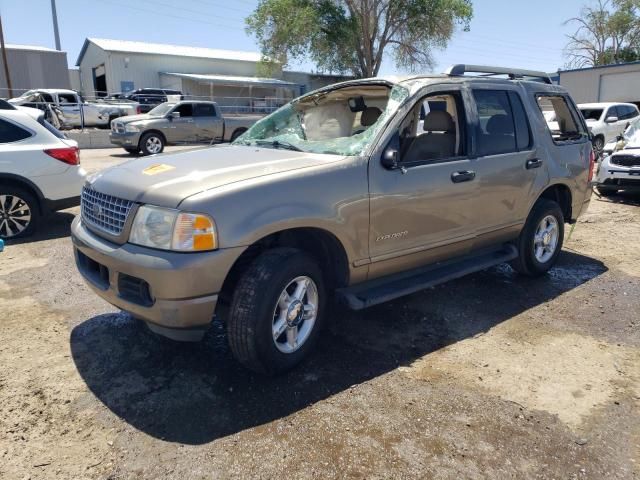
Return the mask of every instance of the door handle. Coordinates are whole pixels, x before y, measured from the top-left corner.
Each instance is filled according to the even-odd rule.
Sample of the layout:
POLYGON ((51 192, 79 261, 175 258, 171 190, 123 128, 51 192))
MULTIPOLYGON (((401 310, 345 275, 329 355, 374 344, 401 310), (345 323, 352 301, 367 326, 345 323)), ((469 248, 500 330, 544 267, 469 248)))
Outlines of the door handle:
POLYGON ((451 174, 451 179, 453 183, 460 183, 473 180, 475 177, 475 172, 471 171, 458 171, 460 172, 455 172, 451 174))
POLYGON ((541 167, 541 166, 543 162, 541 159, 531 159, 526 161, 526 169, 533 169, 541 167))

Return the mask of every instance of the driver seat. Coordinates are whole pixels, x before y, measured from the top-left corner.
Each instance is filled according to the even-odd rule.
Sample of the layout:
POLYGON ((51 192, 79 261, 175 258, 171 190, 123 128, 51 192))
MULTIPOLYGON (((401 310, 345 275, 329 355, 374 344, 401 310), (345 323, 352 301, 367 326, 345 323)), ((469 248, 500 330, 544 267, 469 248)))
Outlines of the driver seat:
POLYGON ((414 139, 409 148, 403 161, 411 162, 432 159, 447 158, 455 156, 456 150, 456 130, 455 123, 451 115, 445 111, 432 111, 427 114, 424 120, 423 128, 426 133, 418 136, 414 139))

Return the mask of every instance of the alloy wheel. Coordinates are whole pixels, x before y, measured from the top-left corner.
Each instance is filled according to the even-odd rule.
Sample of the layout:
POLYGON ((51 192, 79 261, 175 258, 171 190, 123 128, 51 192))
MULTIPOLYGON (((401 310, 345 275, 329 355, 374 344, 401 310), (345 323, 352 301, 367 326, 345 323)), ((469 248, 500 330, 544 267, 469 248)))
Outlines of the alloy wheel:
POLYGON ((16 236, 23 232, 29 225, 31 221, 31 210, 28 204, 23 199, 16 195, 6 194, 0 196, 0 237, 7 238, 11 238, 16 236))
POLYGON ((290 281, 280 295, 274 309, 272 327, 272 335, 275 346, 282 353, 289 354, 298 350, 309 338, 315 324, 317 316, 318 297, 318 288, 312 279, 307 276, 300 276, 290 281))
POLYGON ((555 253, 558 244, 559 234, 559 228, 557 219, 552 215, 547 215, 539 223, 534 236, 534 255, 538 262, 545 263, 551 259, 555 253))

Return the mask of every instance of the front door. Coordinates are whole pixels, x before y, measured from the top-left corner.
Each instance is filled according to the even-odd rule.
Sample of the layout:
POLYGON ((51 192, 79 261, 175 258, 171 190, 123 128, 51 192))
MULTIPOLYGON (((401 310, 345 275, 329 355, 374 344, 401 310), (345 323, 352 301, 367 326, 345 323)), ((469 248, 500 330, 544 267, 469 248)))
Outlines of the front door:
POLYGON ((163 131, 169 143, 179 143, 197 141, 195 123, 193 115, 193 103, 180 103, 172 111, 168 120, 166 127, 163 131), (176 112, 180 115, 177 117, 172 116, 176 112))
POLYGON ((475 200, 477 185, 475 180, 474 161, 469 158, 468 95, 462 86, 449 86, 441 90, 436 86, 427 88, 394 132, 385 149, 399 150, 398 168, 384 168, 381 158, 385 155, 384 150, 370 160, 369 172, 370 188, 370 278, 391 274, 413 267, 464 254, 470 250, 475 235, 471 208, 475 200), (420 114, 421 110, 425 112, 423 122, 420 114))

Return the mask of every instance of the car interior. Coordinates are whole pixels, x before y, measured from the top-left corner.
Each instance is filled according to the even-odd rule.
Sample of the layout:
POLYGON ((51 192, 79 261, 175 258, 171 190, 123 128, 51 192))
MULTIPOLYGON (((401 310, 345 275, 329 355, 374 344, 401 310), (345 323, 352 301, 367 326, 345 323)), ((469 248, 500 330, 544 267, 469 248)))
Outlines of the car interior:
POLYGON ((401 161, 406 163, 456 157, 462 155, 463 137, 463 131, 460 127, 463 114, 461 99, 458 94, 441 94, 426 97, 417 103, 400 125, 400 143, 401 161))

